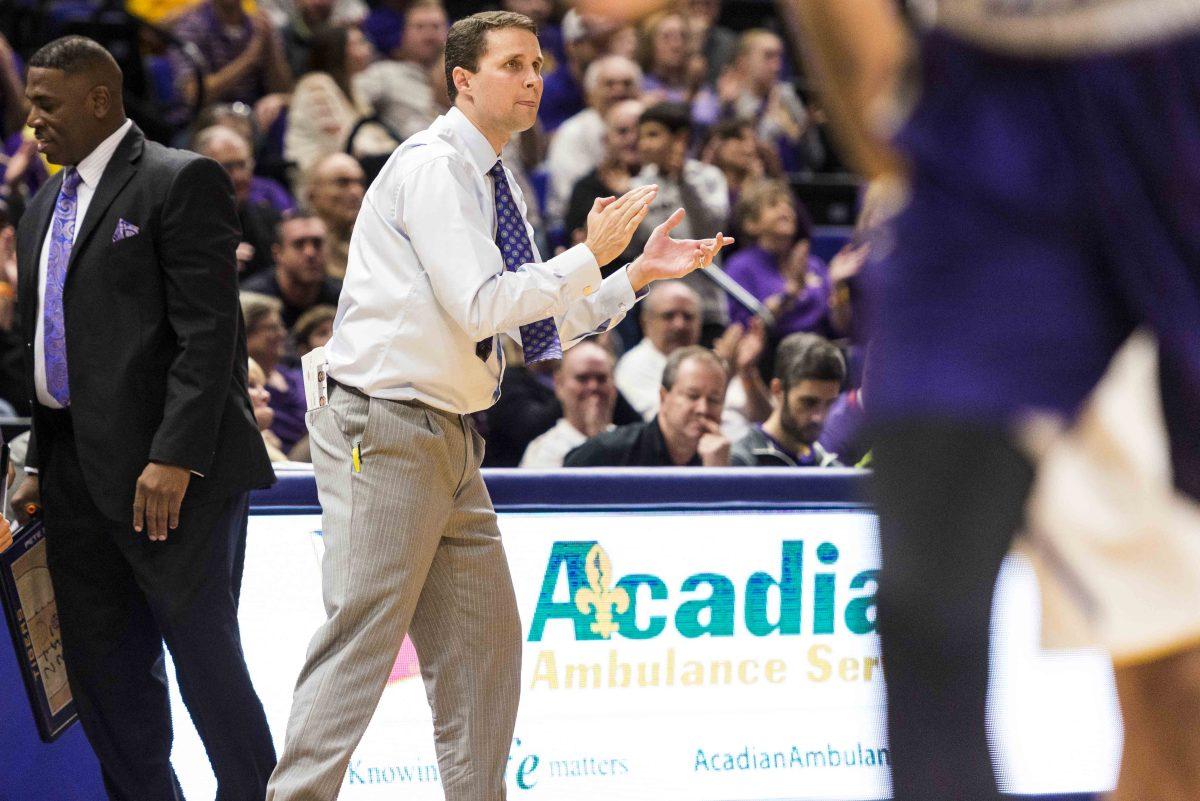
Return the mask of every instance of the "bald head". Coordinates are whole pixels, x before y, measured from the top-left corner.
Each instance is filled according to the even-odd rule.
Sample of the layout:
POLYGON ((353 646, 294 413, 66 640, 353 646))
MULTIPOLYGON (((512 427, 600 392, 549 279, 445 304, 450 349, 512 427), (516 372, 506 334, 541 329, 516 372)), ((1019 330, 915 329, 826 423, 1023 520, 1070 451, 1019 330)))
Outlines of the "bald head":
POLYGON ((563 417, 578 431, 588 436, 599 434, 611 424, 618 391, 613 381, 614 358, 609 351, 594 341, 585 340, 565 351, 561 362, 555 374, 555 393, 563 408, 563 417))
POLYGON ((31 107, 28 123, 33 129, 39 144, 39 151, 53 164, 76 165, 125 122, 125 116, 122 98, 122 73, 115 59, 96 41, 82 36, 68 36, 50 42, 35 53, 29 61, 26 91, 31 107))
POLYGON ((308 191, 308 203, 336 234, 347 237, 356 219, 365 192, 365 174, 357 160, 345 153, 335 153, 326 156, 316 163, 309 174, 308 191))
POLYGON ((249 151, 249 144, 241 133, 223 124, 216 124, 203 129, 194 136, 192 149, 196 152, 215 159, 214 152, 223 148, 237 148, 249 151))
POLYGON ((680 280, 656 282, 643 302, 641 318, 643 331, 646 337, 663 355, 669 355, 678 348, 698 344, 701 332, 700 299, 696 292, 680 280))
POLYGON ((239 204, 245 203, 249 195, 254 166, 253 156, 249 142, 238 131, 223 125, 214 125, 199 131, 193 142, 193 150, 216 161, 225 169, 234 185, 236 199, 239 204))
POLYGON ((597 59, 590 64, 584 75, 584 88, 590 105, 602 115, 615 103, 636 98, 641 94, 642 71, 635 62, 621 55, 606 55, 597 59))

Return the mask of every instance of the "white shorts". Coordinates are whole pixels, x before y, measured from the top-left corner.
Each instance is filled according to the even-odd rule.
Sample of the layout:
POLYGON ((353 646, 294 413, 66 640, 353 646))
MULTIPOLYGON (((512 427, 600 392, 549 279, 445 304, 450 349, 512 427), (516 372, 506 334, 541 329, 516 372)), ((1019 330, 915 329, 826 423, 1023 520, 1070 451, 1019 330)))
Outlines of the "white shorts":
POLYGON ((1108 649, 1117 667, 1151 661, 1200 644, 1200 504, 1174 490, 1157 380, 1157 345, 1151 336, 1139 331, 1122 347, 1073 428, 1060 435, 1039 437, 1042 452, 1038 475, 1029 504, 1028 531, 1016 547, 1033 561, 1042 592, 1042 642, 1048 648, 1096 645, 1108 649))

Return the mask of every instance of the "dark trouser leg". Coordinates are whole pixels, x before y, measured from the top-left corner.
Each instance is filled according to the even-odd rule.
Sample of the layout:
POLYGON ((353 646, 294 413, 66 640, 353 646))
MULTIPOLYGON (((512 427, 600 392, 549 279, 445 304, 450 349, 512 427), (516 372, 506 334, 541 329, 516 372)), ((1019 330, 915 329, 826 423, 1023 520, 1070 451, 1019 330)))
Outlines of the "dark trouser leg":
POLYGON ((237 618, 237 594, 234 582, 244 555, 248 494, 243 494, 190 507, 185 503, 178 528, 170 532, 166 543, 151 543, 142 538, 132 539, 126 549, 174 661, 181 695, 205 747, 218 784, 217 801, 261 801, 275 763, 275 753, 262 705, 253 688, 244 658, 237 618))
POLYGON ((172 732, 161 636, 149 607, 114 539, 114 524, 94 507, 80 471, 67 412, 54 415, 53 430, 39 430, 42 463, 41 484, 50 571, 55 591, 69 681, 80 722, 99 761, 108 795, 115 801, 172 801, 183 798, 169 761, 172 732))
POLYGON ((1160 343, 1159 377, 1163 409, 1170 446, 1175 487, 1200 503, 1200 426, 1196 423, 1200 417, 1200 378, 1195 367, 1188 364, 1186 356, 1177 356, 1169 348, 1167 343, 1160 343))
POLYGON ((1034 470, 1004 431, 947 422, 919 422, 883 427, 875 432, 875 491, 881 522, 882 571, 877 606, 887 690, 894 801, 987 801, 998 798, 985 728, 990 619, 995 583, 1001 563, 1021 522, 1034 470))

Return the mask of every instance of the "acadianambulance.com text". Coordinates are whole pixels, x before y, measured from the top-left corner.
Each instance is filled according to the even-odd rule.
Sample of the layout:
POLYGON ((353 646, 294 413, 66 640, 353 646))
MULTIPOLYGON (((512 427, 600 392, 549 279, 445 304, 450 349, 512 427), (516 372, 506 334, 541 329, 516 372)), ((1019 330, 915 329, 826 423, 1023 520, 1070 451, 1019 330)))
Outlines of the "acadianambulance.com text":
POLYGON ((726 772, 764 770, 866 768, 887 766, 890 761, 888 747, 867 745, 859 741, 852 744, 826 744, 822 747, 792 745, 784 749, 760 749, 746 745, 739 750, 707 750, 700 748, 696 750, 694 760, 694 772, 726 772))

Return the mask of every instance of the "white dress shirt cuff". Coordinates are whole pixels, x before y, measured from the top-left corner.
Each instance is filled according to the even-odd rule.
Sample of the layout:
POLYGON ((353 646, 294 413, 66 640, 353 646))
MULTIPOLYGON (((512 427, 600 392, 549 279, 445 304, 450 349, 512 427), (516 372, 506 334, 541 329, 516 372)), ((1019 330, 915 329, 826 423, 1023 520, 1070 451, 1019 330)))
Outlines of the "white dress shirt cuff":
POLYGON ((552 259, 556 271, 566 284, 566 296, 570 302, 586 296, 600 289, 603 281, 599 266, 592 251, 584 244, 579 244, 552 259))
POLYGON ((623 267, 604 279, 599 289, 585 300, 573 307, 568 317, 562 321, 567 326, 566 339, 573 344, 587 337, 607 331, 618 323, 647 292, 635 293, 628 275, 628 267, 623 267))
POLYGON ((631 281, 628 276, 628 264, 611 275, 603 283, 600 289, 602 296, 596 300, 600 308, 613 310, 613 316, 624 316, 646 293, 639 295, 634 291, 631 281))

